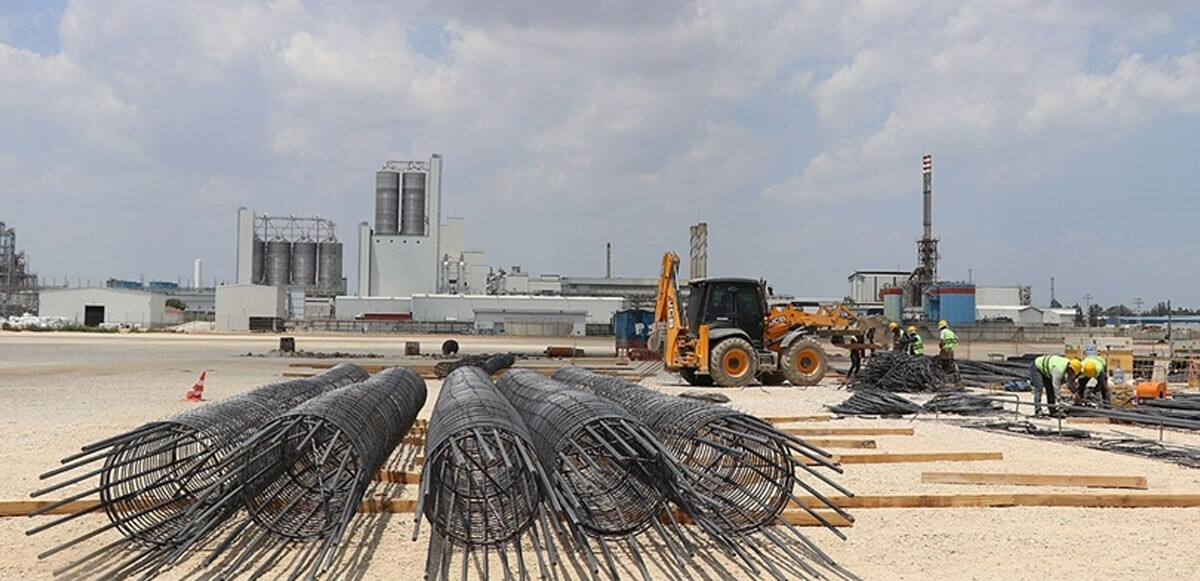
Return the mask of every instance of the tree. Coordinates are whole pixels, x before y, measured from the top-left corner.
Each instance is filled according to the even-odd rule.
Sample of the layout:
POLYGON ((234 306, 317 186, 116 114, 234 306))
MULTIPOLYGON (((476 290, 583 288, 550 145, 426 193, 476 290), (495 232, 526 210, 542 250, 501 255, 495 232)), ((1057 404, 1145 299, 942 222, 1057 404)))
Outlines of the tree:
POLYGON ((1113 306, 1108 308, 1103 311, 1103 315, 1107 317, 1125 317, 1134 315, 1133 311, 1121 303, 1120 305, 1113 306))
POLYGON ((1075 311, 1074 318, 1074 322, 1075 326, 1080 327, 1084 326, 1085 322, 1085 318, 1081 307, 1078 303, 1074 303, 1073 307, 1075 311))
POLYGON ((165 300, 165 306, 170 307, 176 308, 180 310, 186 310, 186 304, 181 299, 172 297, 165 300))
POLYGON ((1099 327, 1104 325, 1105 320, 1103 317, 1104 309, 1098 304, 1091 304, 1088 309, 1087 317, 1088 321, 1088 326, 1093 327, 1099 327))
POLYGON ((1147 314, 1150 316, 1166 316, 1170 310, 1167 302, 1160 301, 1147 314))

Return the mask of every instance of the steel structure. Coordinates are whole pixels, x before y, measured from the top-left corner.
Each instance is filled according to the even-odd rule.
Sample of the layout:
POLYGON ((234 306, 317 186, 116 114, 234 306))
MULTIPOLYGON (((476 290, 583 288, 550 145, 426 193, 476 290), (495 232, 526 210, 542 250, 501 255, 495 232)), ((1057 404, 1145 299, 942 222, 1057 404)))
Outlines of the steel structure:
POLYGON ((37 275, 27 272, 27 260, 25 254, 16 249, 16 231, 0 220, 0 317, 11 315, 18 315, 26 311, 37 311, 37 293, 38 288, 37 275))
MULTIPOLYGON (((797 565, 813 575, 818 574, 805 563, 810 560, 826 569, 836 568, 835 563, 781 516, 789 500, 810 514, 841 538, 846 538, 814 508, 831 509, 852 522, 852 517, 827 498, 816 488, 796 476, 796 472, 806 472, 817 480, 848 496, 854 495, 808 463, 840 473, 842 469, 832 464, 829 453, 783 433, 758 418, 712 403, 665 395, 619 378, 600 374, 580 367, 568 366, 555 372, 554 379, 613 401, 647 424, 684 467, 683 473, 690 481, 690 490, 704 491, 693 502, 726 536, 737 537, 759 534, 791 557, 797 565), (786 538, 767 527, 776 524, 783 524, 810 549, 802 552, 793 551, 786 538), (819 500, 818 506, 811 506, 791 493, 797 485, 819 500)), ((772 568, 771 560, 758 553, 758 543, 730 543, 739 550, 739 557, 772 568)))
MULTIPOLYGON (((461 565, 466 570, 474 552, 482 554, 483 579, 488 578, 489 551, 497 553, 506 578, 510 578, 510 554, 514 557, 518 579, 530 578, 524 557, 526 546, 533 550, 541 578, 547 578, 558 559, 551 531, 558 527, 559 515, 543 502, 543 493, 552 486, 537 460, 531 435, 518 411, 498 392, 487 371, 477 366, 463 366, 450 373, 443 383, 430 420, 413 536, 416 540, 423 515, 435 529, 426 561, 426 580, 450 579, 451 563, 457 548, 461 550, 461 565)), ((465 570, 460 578, 467 579, 465 570)))
POLYGON ((609 400, 577 390, 528 369, 517 369, 508 370, 497 383, 500 392, 513 404, 529 428, 538 457, 552 484, 548 497, 568 525, 577 551, 582 554, 593 574, 599 572, 601 558, 611 578, 619 578, 609 542, 624 542, 630 557, 646 579, 650 578, 634 537, 652 529, 682 567, 686 565, 684 557, 690 546, 668 506, 668 500, 673 501, 716 541, 721 541, 718 528, 689 502, 701 494, 690 489, 671 453, 643 423, 609 400))
POLYGON ((83 447, 79 453, 62 459, 63 466, 40 475, 44 479, 71 473, 70 478, 32 493, 33 498, 99 479, 99 483, 29 513, 33 517, 98 493, 100 503, 28 530, 31 535, 102 509, 111 523, 41 553, 42 559, 114 529, 123 537, 75 561, 60 572, 81 565, 119 545, 134 540, 146 550, 117 567, 115 574, 151 563, 187 540, 183 533, 195 526, 193 519, 200 515, 209 529, 226 518, 235 507, 221 502, 218 493, 232 486, 230 459, 243 441, 267 423, 301 403, 334 389, 367 379, 366 371, 352 364, 342 364, 314 377, 275 383, 159 421, 83 447))

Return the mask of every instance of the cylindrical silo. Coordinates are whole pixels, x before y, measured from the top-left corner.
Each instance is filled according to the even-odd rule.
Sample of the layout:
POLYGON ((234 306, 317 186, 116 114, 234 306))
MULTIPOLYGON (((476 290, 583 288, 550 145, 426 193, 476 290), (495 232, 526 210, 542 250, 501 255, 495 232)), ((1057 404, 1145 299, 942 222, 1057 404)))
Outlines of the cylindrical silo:
POLYGON ((342 244, 332 237, 318 244, 318 264, 319 272, 318 285, 321 289, 341 291, 343 250, 342 244))
POLYGON ((401 235, 425 235, 425 229, 426 173, 413 171, 403 172, 403 181, 400 231, 401 235))
POLYGON ((394 235, 398 233, 398 225, 400 205, 400 174, 394 171, 380 170, 376 174, 375 235, 394 235))
POLYGON ((290 282, 291 243, 281 238, 276 238, 266 243, 265 266, 265 284, 272 286, 287 286, 290 282))
POLYGON ((291 278, 292 284, 305 286, 310 288, 315 286, 317 273, 317 243, 306 236, 292 243, 291 266, 291 278))
POLYGON ((252 262, 251 284, 262 284, 264 279, 264 260, 266 243, 256 235, 252 242, 252 262))
POLYGON ((891 322, 895 322, 899 323, 902 319, 903 311, 903 289, 899 287, 887 287, 880 291, 883 302, 884 316, 891 322))

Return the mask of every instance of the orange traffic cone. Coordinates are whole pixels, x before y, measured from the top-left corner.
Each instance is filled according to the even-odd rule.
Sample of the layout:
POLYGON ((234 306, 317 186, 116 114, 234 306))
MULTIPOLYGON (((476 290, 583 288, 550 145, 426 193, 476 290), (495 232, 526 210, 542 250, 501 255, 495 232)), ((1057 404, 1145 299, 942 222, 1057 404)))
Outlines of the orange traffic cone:
POLYGON ((203 401, 202 395, 204 388, 204 383, 206 376, 206 371, 202 371, 198 379, 189 392, 185 396, 184 401, 203 401))

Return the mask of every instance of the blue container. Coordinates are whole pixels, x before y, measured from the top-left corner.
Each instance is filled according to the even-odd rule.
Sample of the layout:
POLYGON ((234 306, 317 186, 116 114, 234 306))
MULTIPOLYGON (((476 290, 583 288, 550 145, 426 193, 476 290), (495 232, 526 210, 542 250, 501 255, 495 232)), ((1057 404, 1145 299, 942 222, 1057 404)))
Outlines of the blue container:
POLYGON ((641 309, 631 309, 615 312, 612 321, 618 355, 623 354, 630 349, 646 349, 648 338, 653 326, 655 312, 641 309))
POLYGON ((938 311, 936 315, 930 317, 930 320, 944 319, 951 325, 973 325, 975 321, 976 308, 975 285, 971 283, 949 282, 947 283, 940 283, 931 289, 931 293, 936 293, 938 306, 938 311))

